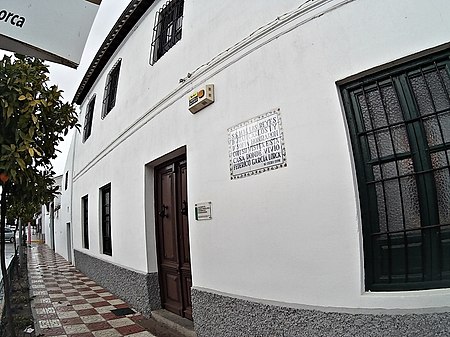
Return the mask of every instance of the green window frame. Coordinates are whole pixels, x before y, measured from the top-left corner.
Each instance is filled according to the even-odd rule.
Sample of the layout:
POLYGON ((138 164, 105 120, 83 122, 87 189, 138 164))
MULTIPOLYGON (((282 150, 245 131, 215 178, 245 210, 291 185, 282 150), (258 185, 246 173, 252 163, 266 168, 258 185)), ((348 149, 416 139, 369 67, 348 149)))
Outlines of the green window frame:
POLYGON ((360 201, 364 248, 365 284, 366 290, 381 291, 411 290, 450 287, 450 60, 448 52, 429 56, 343 85, 341 89, 355 163, 360 201))

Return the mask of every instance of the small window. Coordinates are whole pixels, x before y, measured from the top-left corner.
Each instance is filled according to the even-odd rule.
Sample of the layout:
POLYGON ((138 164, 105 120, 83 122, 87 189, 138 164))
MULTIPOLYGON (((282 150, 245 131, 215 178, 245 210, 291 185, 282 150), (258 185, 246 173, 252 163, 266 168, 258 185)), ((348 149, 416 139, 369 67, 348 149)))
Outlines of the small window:
POLYGON ((65 181, 64 189, 67 190, 68 186, 69 172, 67 171, 65 175, 65 176, 64 183, 65 181))
POLYGON ((88 216, 88 197, 87 195, 82 198, 82 218, 83 238, 83 246, 84 248, 89 249, 89 235, 88 216))
POLYGON ((102 239, 102 253, 108 255, 112 255, 111 230, 111 185, 109 184, 101 188, 101 223, 102 229, 101 227, 102 239))
POLYGON ((183 10, 184 6, 184 0, 173 0, 168 2, 157 12, 153 32, 153 37, 151 47, 151 51, 150 64, 152 65, 158 61, 165 53, 181 39, 182 31, 183 10))
POLYGON ((121 64, 121 59, 119 59, 108 74, 107 83, 105 87, 105 95, 103 100, 103 104, 102 119, 112 110, 115 105, 118 85, 119 76, 121 64))
POLYGON ((366 290, 408 290, 450 287, 450 59, 449 54, 439 54, 345 85, 342 91, 352 143, 359 188, 364 244, 366 290))
POLYGON ((85 118, 84 124, 83 141, 84 142, 88 139, 91 134, 92 127, 93 113, 95 104, 95 100, 96 96, 94 95, 90 101, 87 108, 85 118))

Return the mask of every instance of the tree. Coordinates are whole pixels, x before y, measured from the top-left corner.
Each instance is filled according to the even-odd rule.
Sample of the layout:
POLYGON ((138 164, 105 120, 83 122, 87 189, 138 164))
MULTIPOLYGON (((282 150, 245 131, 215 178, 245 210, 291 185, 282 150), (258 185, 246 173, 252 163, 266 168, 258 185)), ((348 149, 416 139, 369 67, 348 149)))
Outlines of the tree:
MULTIPOLYGON (((59 143, 72 127, 79 127, 74 106, 62 101, 62 93, 56 85, 48 86, 48 67, 41 60, 27 56, 15 55, 16 57, 4 56, 0 63, 0 179, 2 187, 0 226, 0 234, 1 268, 3 275, 6 275, 5 248, 4 235, 7 206, 8 202, 18 202, 43 201, 57 192, 52 189, 54 182, 53 178, 54 174, 51 160, 56 158, 57 152, 56 148, 59 143), (24 198, 25 193, 29 199, 24 198)), ((5 305, 10 336, 15 336, 9 298, 10 286, 6 276, 4 280, 5 305)))

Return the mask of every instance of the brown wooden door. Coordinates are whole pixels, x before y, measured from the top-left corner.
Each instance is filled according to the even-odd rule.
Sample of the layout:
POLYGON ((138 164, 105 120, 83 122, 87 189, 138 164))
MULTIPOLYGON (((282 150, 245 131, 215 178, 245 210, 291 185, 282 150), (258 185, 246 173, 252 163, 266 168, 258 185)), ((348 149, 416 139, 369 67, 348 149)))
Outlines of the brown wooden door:
POLYGON ((191 288, 192 284, 190 261, 189 236, 187 191, 187 170, 185 156, 157 167, 155 171, 156 211, 156 229, 158 252, 158 263, 162 304, 163 308, 192 320, 191 288))

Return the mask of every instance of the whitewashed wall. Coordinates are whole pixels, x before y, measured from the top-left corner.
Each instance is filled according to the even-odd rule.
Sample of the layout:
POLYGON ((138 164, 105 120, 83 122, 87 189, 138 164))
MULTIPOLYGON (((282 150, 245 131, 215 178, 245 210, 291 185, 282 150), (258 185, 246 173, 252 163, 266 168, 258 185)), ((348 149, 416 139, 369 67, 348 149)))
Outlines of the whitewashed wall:
POLYGON ((253 32, 279 17, 282 23, 285 13, 296 9, 301 3, 290 0, 278 1, 218 2, 201 0, 185 2, 182 39, 153 66, 148 63, 155 12, 164 2, 154 5, 113 57, 81 106, 83 117, 92 94, 97 94, 91 137, 83 144, 78 134, 75 140, 74 180, 72 209, 74 248, 92 256, 141 272, 157 272, 154 230, 151 170, 144 168, 146 164, 183 145, 187 146, 191 255, 194 286, 235 295, 300 305, 342 308, 387 308, 396 309, 435 308, 447 306, 450 300, 450 289, 383 293, 364 293, 361 227, 357 190, 348 136, 336 82, 363 71, 448 42, 450 38, 450 27, 446 14, 450 9, 450 2, 443 0, 420 1, 396 0, 317 1, 314 8, 259 36, 255 34, 245 43, 238 44, 253 32), (280 108, 283 123, 288 167, 242 179, 230 181, 227 128, 273 109, 280 108), (112 195, 112 257, 100 254, 99 189, 110 182, 112 195), (118 58, 122 58, 116 106, 104 119, 100 119, 106 76, 118 58), (216 91, 216 103, 195 115, 187 110, 187 97, 191 90, 204 83, 214 83, 216 91), (82 249, 80 199, 87 194, 89 198, 90 250, 82 249), (198 222, 193 217, 194 203, 211 200, 213 207, 213 220, 198 222), (185 83, 178 82, 189 73, 194 73, 185 83), (212 60, 199 71, 193 70, 212 60))
MULTIPOLYGON (((51 210, 50 205, 46 206, 45 205, 41 207, 41 212, 42 230, 45 235, 45 241, 48 246, 55 249, 58 253, 59 237, 61 234, 61 214, 60 210, 54 212, 54 229, 52 232, 51 223, 51 210), (52 242, 53 234, 55 239, 55 247, 52 247, 53 243, 52 242)), ((62 182, 63 176, 58 176, 54 178, 55 180, 55 186, 59 186, 59 191, 62 191, 62 182)), ((61 203, 61 194, 58 194, 53 200, 55 210, 61 203)), ((65 256, 67 259, 67 254, 65 256)))
POLYGON ((59 196, 60 200, 60 206, 58 224, 55 228, 55 251, 69 261, 73 261, 73 247, 72 240, 74 227, 81 232, 80 220, 81 222, 81 214, 75 217, 77 224, 73 224, 72 221, 72 177, 73 160, 74 148, 76 144, 74 141, 75 135, 68 152, 63 174, 62 176, 61 195, 59 196), (65 187, 66 173, 68 174, 67 190, 65 187), (70 224, 70 232, 69 229, 67 224, 70 224), (69 240, 71 244, 68 245, 69 240))

